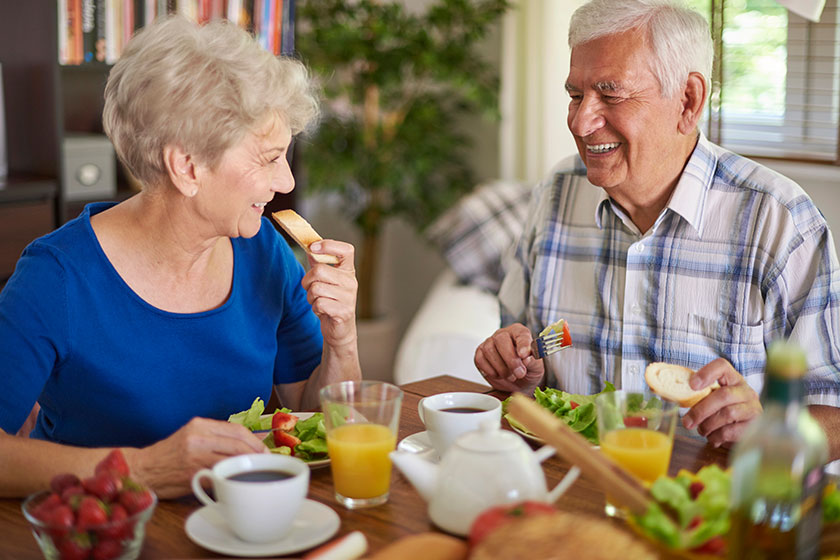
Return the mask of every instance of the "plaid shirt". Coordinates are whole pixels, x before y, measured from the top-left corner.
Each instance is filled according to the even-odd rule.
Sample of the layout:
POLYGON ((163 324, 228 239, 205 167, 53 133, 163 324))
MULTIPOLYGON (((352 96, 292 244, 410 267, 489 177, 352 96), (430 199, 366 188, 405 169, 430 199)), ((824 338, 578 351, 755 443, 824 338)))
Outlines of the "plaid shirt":
POLYGON ((613 205, 603 189, 590 185, 579 157, 564 169, 559 166, 534 192, 524 233, 505 261, 506 276, 499 295, 503 325, 521 321, 535 333, 560 318, 568 320, 574 346, 547 359, 548 382, 570 392, 591 393, 601 390, 605 379, 626 390, 645 390, 644 371, 648 363, 662 361, 698 369, 719 356, 728 359, 756 391, 762 391, 766 346, 776 338, 789 337, 806 349, 810 368, 806 385, 807 403, 840 406, 840 270, 832 237, 823 216, 800 187, 779 174, 710 143, 701 135, 668 204, 649 231, 642 234, 620 207, 613 205))

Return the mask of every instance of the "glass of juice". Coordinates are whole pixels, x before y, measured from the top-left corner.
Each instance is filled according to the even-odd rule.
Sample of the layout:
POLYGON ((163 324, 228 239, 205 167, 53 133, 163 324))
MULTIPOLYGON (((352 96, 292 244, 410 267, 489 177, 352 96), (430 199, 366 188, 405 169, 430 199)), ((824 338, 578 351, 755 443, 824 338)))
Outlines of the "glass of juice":
POLYGON ((392 384, 375 381, 348 381, 327 386, 320 390, 320 398, 327 434, 327 443, 336 498, 339 503, 350 509, 375 506, 385 503, 388 499, 391 471, 389 453, 395 449, 402 398, 402 391, 392 384))
MULTIPOLYGON (((677 404, 663 400, 656 395, 621 391, 605 392, 598 396, 595 402, 601 451, 646 484, 650 486, 658 477, 667 475, 673 446, 673 442, 679 408, 677 404)), ((611 503, 608 495, 605 510, 608 516, 618 517, 622 516, 621 510, 611 503)))

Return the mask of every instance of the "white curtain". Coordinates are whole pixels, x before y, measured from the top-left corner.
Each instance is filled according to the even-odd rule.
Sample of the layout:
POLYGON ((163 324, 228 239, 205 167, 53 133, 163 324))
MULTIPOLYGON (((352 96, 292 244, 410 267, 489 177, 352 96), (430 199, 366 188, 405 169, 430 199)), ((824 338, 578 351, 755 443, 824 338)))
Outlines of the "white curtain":
POLYGON ((561 158, 575 152, 574 142, 566 124, 568 101, 564 86, 569 71, 568 27, 571 14, 586 0, 518 0, 515 5, 505 16, 502 35, 502 80, 501 99, 502 121, 500 129, 500 175, 503 179, 524 180, 531 182, 541 179, 561 158))

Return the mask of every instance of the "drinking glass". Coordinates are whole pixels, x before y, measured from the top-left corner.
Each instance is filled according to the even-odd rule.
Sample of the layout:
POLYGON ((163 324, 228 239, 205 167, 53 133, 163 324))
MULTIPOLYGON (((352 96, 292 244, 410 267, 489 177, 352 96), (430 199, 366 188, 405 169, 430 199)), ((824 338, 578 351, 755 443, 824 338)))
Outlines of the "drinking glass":
MULTIPOLYGON (((671 456, 678 412, 678 405, 650 394, 619 391, 602 393, 595 400, 600 444, 600 450, 648 486, 661 476, 667 475, 671 456)), ((608 516, 622 517, 622 511, 612 504, 608 495, 605 510, 608 516)))
POLYGON ((320 390, 320 398, 327 434, 327 445, 329 453, 336 500, 345 507, 351 509, 380 505, 388 500, 392 464, 388 454, 395 449, 402 397, 402 390, 392 384, 375 381, 348 381, 327 386, 320 390))

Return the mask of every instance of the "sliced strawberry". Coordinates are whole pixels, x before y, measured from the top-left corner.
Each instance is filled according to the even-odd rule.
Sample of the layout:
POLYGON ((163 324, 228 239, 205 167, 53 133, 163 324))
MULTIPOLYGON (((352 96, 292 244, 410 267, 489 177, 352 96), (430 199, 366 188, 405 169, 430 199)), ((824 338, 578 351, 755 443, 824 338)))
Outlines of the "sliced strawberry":
POLYGON ((686 528, 690 530, 696 528, 701 524, 703 520, 702 516, 698 515, 693 518, 692 519, 686 528))
POLYGON ((62 494, 64 490, 70 487, 77 486, 80 484, 80 479, 75 474, 69 473, 63 473, 54 476, 50 482, 50 488, 57 494, 62 494))
POLYGON ((639 416, 634 417, 625 417, 624 422, 625 427, 634 427, 645 428, 647 427, 648 419, 645 417, 639 416))
POLYGON ((274 439, 276 447, 286 446, 292 449, 297 445, 301 443, 301 440, 295 436, 286 432, 280 431, 273 431, 274 439))
POLYGON ((696 500, 700 493, 704 490, 705 486, 703 482, 698 480, 691 483, 689 489, 690 495, 692 500, 696 500))
POLYGON ((78 531, 85 531, 93 527, 104 524, 108 521, 109 515, 105 505, 97 497, 88 495, 82 498, 77 514, 76 527, 78 531))
POLYGON ((572 410, 580 406, 579 403, 572 401, 570 401, 570 406, 572 410))
POLYGON ((130 476, 129 467, 120 449, 114 449, 103 459, 95 466, 95 475, 105 471, 116 471, 122 477, 130 476))
POLYGON ((572 345, 572 340, 570 334, 569 328, 568 327, 568 323, 563 319, 562 326, 563 331, 562 338, 562 343, 563 347, 572 345))
POLYGON ((277 410, 272 417, 272 422, 271 426, 272 430, 292 431, 298 420, 298 417, 292 414, 287 413, 277 410))

